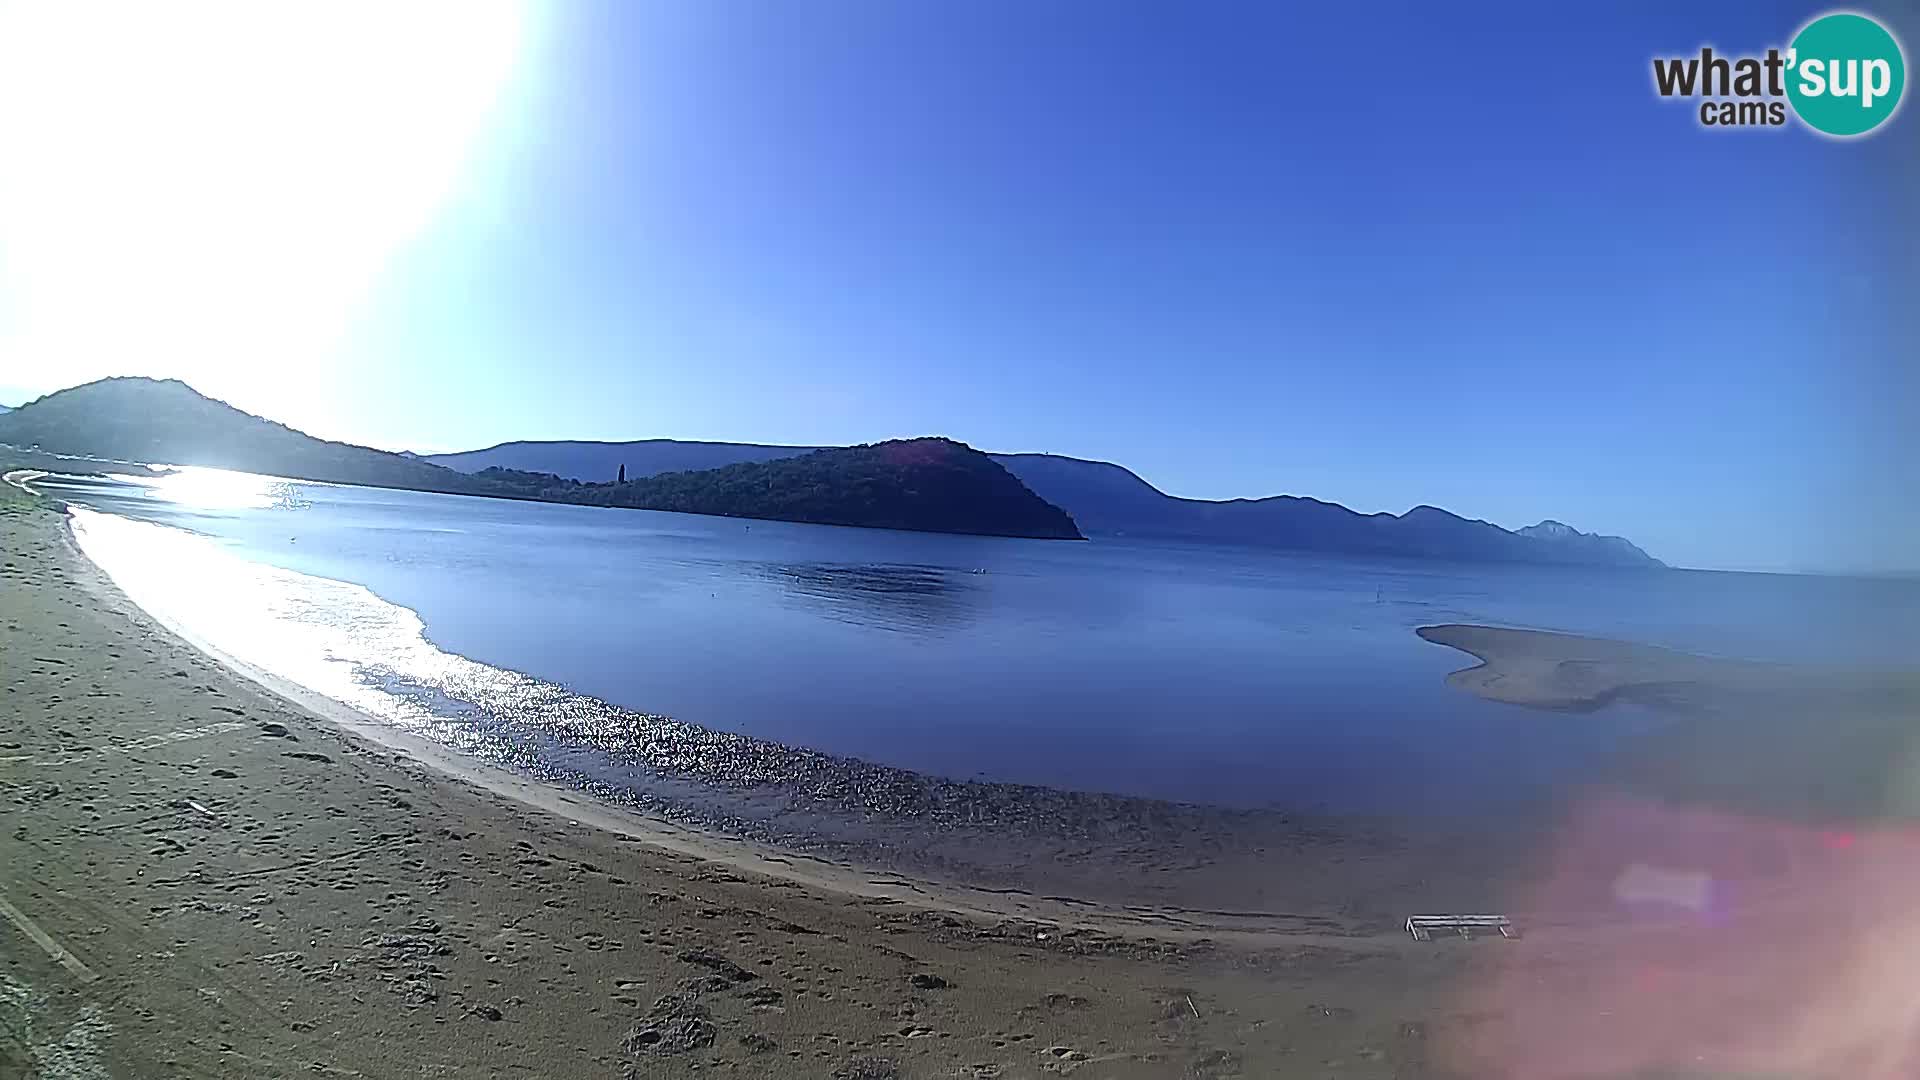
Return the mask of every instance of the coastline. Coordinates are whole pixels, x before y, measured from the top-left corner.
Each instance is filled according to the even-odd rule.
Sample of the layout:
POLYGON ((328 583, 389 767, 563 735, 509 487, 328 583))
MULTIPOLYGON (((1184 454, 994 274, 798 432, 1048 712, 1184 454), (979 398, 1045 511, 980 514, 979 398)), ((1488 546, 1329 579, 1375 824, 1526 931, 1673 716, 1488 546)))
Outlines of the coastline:
POLYGON ((281 649, 278 624, 254 618, 282 589, 269 563, 257 591, 251 562, 231 558, 240 576, 208 567, 203 580, 237 582, 206 596, 197 550, 170 548, 172 532, 100 542, 111 520, 75 505, 70 536, 150 617, 240 674, 358 733, 471 782, 494 786, 549 808, 563 798, 570 816, 595 812, 612 828, 716 847, 714 857, 744 857, 769 870, 798 865, 812 884, 902 896, 930 907, 1097 922, 1102 929, 1195 934, 1323 933, 1356 940, 1400 923, 1406 905, 1486 906, 1489 861, 1486 838, 1422 822, 1418 843, 1393 819, 1257 808, 1226 808, 987 780, 947 778, 691 724, 616 706, 517 671, 481 664, 434 644, 419 616, 348 581, 308 576, 295 586, 305 607, 350 612, 365 645, 322 634, 281 649), (344 664, 289 663, 293 657, 340 659, 344 664))
MULTIPOLYGON (((1039 896, 1026 889, 990 887, 903 874, 891 869, 820 856, 639 812, 475 759, 433 740, 405 732, 340 702, 246 663, 173 623, 142 610, 163 629, 240 676, 372 747, 394 751, 454 782, 515 801, 532 810, 735 871, 831 894, 988 921, 1016 919, 1042 922, 1083 933, 1178 943, 1204 941, 1253 947, 1270 946, 1278 939, 1366 948, 1397 942, 1397 932, 1356 932, 1333 918, 1147 905, 1116 905, 1062 895, 1039 896)), ((112 584, 95 568, 100 580, 83 583, 89 590, 112 584)))
POLYGON ((1920 701, 1920 676, 1912 672, 1834 669, 1703 656, 1644 644, 1547 631, 1458 624, 1422 626, 1414 631, 1424 640, 1464 652, 1480 662, 1448 675, 1448 684, 1490 700, 1548 710, 1587 713, 1617 702, 1650 706, 1682 714, 1707 714, 1745 707, 1777 712, 1787 708, 1826 705, 1854 709, 1920 701))
POLYGON ((1394 1034, 1475 957, 1465 950, 1406 972, 1407 944, 1391 925, 1364 939, 1311 932, 1241 934, 1227 915, 1190 928, 1138 911, 1101 926, 1073 903, 969 896, 772 853, 637 819, 514 777, 450 778, 316 702, 292 702, 236 674, 151 621, 71 546, 62 514, 39 509, 4 514, 6 691, 13 718, 0 742, 0 782, 16 809, 0 896, 94 976, 83 983, 9 922, 6 975, 31 1029, 6 1052, 31 1061, 80 1032, 108 1075, 264 1075, 298 1070, 420 1075, 419 1064, 540 1074, 678 1075, 694 1066, 825 1076, 883 1059, 894 1075, 1040 1075, 1042 1066, 1098 1064, 1098 1076, 1162 1076, 1216 1063, 1197 1075, 1266 1075, 1301 1044, 1302 1032, 1248 1028, 1239 1015, 1299 1015, 1312 1004, 1336 999, 1351 1018, 1306 1038, 1328 1056, 1377 1051, 1355 1075, 1393 1076, 1429 1051, 1394 1034), (656 1049, 647 1032, 690 1033, 692 1046, 656 1049))
MULTIPOLYGON (((145 611, 203 649, 226 649, 228 666, 254 665, 298 684, 278 687, 324 712, 340 700, 366 712, 346 718, 384 739, 397 729, 446 745, 456 767, 484 763, 487 778, 531 777, 537 796, 576 791, 694 837, 714 832, 803 854, 802 866, 852 865, 876 875, 950 884, 948 906, 1051 908, 1064 917, 1104 912, 1117 924, 1205 933, 1271 928, 1364 936, 1404 921, 1406 907, 1482 907, 1490 904, 1488 877, 1500 869, 1484 830, 1491 816, 1479 805, 1443 806, 1444 780, 1412 798, 1451 813, 1414 817, 1356 796, 1342 810, 1334 786, 1285 761, 1257 782, 1265 805, 1218 805, 1067 786, 909 769, 860 756, 857 742, 778 741, 733 728, 701 726, 634 708, 662 695, 646 684, 616 685, 628 707, 577 688, 582 665, 534 674, 506 665, 498 648, 478 662, 435 633, 413 597, 376 572, 355 582, 351 569, 218 553, 216 544, 92 499, 92 488, 34 484, 51 498, 73 498, 71 530, 78 545, 145 611)), ((1016 727, 1002 723, 1004 755, 1042 757, 1062 774, 1101 758, 1101 747, 1058 743, 1035 755, 1016 727)), ((732 627, 696 616, 679 635, 729 648, 732 627)), ((1334 771, 1374 790, 1372 745, 1334 771)), ((1205 800, 1209 790, 1187 760, 1166 764, 1184 792, 1205 800)), ((1546 817, 1506 813, 1501 832, 1538 831, 1546 817)), ((994 716, 1019 717, 1040 706, 1003 693, 994 716)), ((1420 694, 1442 708, 1453 695, 1434 670, 1420 694)), ((1381 769, 1420 780, 1412 758, 1379 757, 1381 769)), ((1223 777, 1245 787, 1258 768, 1224 761, 1223 777)), ((1530 798, 1549 804, 1553 790, 1542 781, 1530 798)), ((1399 630, 1394 643, 1401 650, 1423 648, 1399 630)), ((511 596, 495 595, 486 606, 504 614, 511 596)), ((589 649, 605 665, 621 659, 589 649)), ((668 677, 664 692, 686 693, 668 677)))
MULTIPOLYGON (((798 1076, 837 1080, 1245 1078, 1307 1074, 1389 1080, 1538 1076, 1541 1061, 1700 1062, 1702 1050, 1744 1061, 1808 1061, 1789 1021, 1832 993, 1832 958, 1905 921, 1905 891, 1873 876, 1905 865, 1899 832, 1857 834, 1889 858, 1852 863, 1823 830, 1639 797, 1627 787, 1585 793, 1548 850, 1477 886, 1524 929, 1523 941, 1412 941, 1379 909, 1454 911, 1423 852, 1298 842, 1264 853, 1279 877, 1307 881, 1309 901, 1255 927, 1230 911, 1092 913, 1067 897, 967 892, 741 843, 638 817, 512 774, 461 778, 319 702, 292 701, 176 637, 137 607, 73 547, 63 514, 0 490, 0 785, 10 823, 0 845, 0 1076, 694 1076, 798 1076), (1702 923, 1685 908, 1621 908, 1619 890, 1672 890, 1690 861, 1716 868, 1744 901, 1702 923), (1715 1003, 1754 985, 1807 988, 1765 1003, 1746 1044, 1714 1045, 1715 1003), (1839 890, 1873 902, 1869 921, 1832 928, 1821 919, 1839 890), (1754 850, 1793 849, 1786 865, 1727 862, 1729 829, 1754 850), (1673 997, 1645 994, 1643 971, 1683 954, 1673 997), (1376 895, 1384 866, 1409 888, 1376 895)), ((1775 750, 1766 759, 1806 774, 1806 755, 1775 750)), ((1727 743, 1716 736, 1696 749, 1722 761, 1727 743)), ((1220 853, 1202 844, 1190 854, 1196 871, 1220 853)), ((1741 791, 1776 789, 1735 773, 1741 791)))
MULTIPOLYGON (((256 475, 292 482, 476 498, 513 502, 585 507, 606 510, 641 510, 747 522, 760 521, 911 534, 1013 540, 1089 541, 1089 537, 1075 527, 1075 535, 966 529, 926 529, 897 525, 861 524, 788 516, 755 516, 715 511, 655 508, 606 502, 577 501, 515 491, 468 487, 462 484, 421 486, 382 481, 376 478, 347 479, 302 475, 303 470, 262 471, 256 475)), ((0 460, 14 464, 29 463, 43 475, 58 471, 102 472, 151 476, 150 467, 141 463, 22 449, 0 444, 0 460)), ((177 462, 170 462, 165 468, 194 468, 230 472, 248 472, 233 465, 211 465, 177 462)), ((447 469, 453 475, 469 479, 476 475, 447 469)))

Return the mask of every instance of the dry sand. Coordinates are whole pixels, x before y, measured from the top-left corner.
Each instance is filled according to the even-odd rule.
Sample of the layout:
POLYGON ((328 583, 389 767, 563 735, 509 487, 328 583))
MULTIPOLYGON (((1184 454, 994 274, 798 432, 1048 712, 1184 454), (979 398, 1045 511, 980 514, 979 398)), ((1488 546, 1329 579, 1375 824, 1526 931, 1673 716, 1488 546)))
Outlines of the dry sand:
MULTIPOLYGON (((1272 873, 1311 881, 1314 904, 1257 924, 1195 911, 1184 929, 1059 904, 1004 908, 970 895, 783 856, 600 807, 387 740, 347 716, 272 693, 152 623, 74 550, 60 515, 0 492, 0 1077, 703 1076, 855 1078, 1498 1078, 1765 1075, 1865 1077, 1915 1076, 1920 990, 1910 902, 1920 889, 1920 842, 1894 798, 1920 791, 1906 698, 1853 710, 1874 740, 1848 743, 1833 709, 1810 726, 1777 709, 1745 758, 1726 756, 1725 716, 1680 724, 1629 759, 1620 783, 1573 795, 1548 845, 1481 887, 1527 931, 1524 940, 1414 943, 1385 915, 1462 886, 1374 865, 1417 855, 1332 839, 1274 851, 1272 873), (1783 812, 1768 769, 1819 792, 1873 793, 1840 828, 1783 812), (1671 761, 1680 791, 1635 787, 1646 761, 1671 761), (1757 791, 1770 793, 1765 809, 1728 809, 1757 791)), ((1451 637, 1509 671, 1570 643, 1472 633, 1451 637)))
MULTIPOLYGON (((1014 1077, 1436 1076, 1435 1039, 1465 1008, 1454 996, 1510 942, 1412 944, 1393 926, 1225 943, 961 911, 763 874, 588 824, 446 775, 269 693, 154 625, 73 549, 59 514, 9 497, 0 526, 0 806, 0 1076, 585 1076, 1014 1077)), ((1300 872, 1339 874, 1338 859, 1300 872)))
POLYGON ((1791 706, 1842 707, 1852 714, 1920 702, 1920 678, 1912 672, 1835 670, 1699 656, 1641 644, 1562 633, 1446 623, 1417 629, 1423 639, 1471 654, 1481 663, 1449 675, 1449 684, 1491 700, 1537 708, 1584 712, 1621 702, 1695 714, 1741 709, 1779 712, 1791 706))

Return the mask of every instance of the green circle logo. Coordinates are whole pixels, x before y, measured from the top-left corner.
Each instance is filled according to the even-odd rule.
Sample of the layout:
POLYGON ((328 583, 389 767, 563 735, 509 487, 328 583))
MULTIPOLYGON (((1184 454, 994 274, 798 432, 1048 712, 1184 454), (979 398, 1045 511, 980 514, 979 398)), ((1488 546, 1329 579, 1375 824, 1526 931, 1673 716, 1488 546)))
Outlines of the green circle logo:
POLYGON ((1852 12, 1820 16, 1801 30, 1791 43, 1787 60, 1789 71, 1787 94, 1795 113, 1813 129, 1838 138, 1864 135, 1889 119, 1899 107, 1905 87, 1904 57, 1898 41, 1878 21, 1852 12))

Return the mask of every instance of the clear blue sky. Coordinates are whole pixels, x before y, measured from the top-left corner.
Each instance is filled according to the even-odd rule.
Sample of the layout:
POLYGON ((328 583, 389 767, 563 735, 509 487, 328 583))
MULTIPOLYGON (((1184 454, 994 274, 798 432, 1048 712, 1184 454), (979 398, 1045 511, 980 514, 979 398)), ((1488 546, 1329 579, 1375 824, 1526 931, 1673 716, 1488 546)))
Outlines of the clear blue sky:
MULTIPOLYGON (((11 401, 108 372, 184 376, 207 392, 318 433, 397 448, 459 449, 519 438, 691 438, 826 444, 941 432, 991 450, 1050 451, 1122 462, 1169 492, 1201 498, 1306 493, 1371 511, 1431 503, 1514 527, 1546 517, 1630 537, 1671 562, 1715 567, 1861 569, 1920 565, 1920 269, 1920 121, 1911 102, 1882 134, 1845 144, 1787 130, 1702 131, 1689 105, 1653 97, 1651 56, 1781 46, 1820 5, 1321 5, 1077 2, 664 2, 547 4, 521 20, 512 66, 426 214, 341 296, 321 350, 258 334, 240 361, 207 362, 186 339, 50 367, 8 345, 7 330, 36 318, 28 302, 0 303, 1 392, 11 401)), ((305 311, 271 284, 297 250, 259 248, 245 279, 279 310, 305 311)), ((323 187, 272 211, 312 221, 323 187)), ((347 142, 338 169, 382 170, 347 142)), ((1920 27, 1911 15, 1890 19, 1913 53, 1920 27)))

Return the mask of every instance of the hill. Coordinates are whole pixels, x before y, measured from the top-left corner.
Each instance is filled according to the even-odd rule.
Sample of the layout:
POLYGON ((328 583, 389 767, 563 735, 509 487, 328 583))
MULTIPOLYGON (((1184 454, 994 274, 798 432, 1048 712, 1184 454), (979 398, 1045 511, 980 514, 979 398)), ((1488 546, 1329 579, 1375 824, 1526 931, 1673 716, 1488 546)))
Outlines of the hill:
POLYGON ((1657 567, 1665 565, 1622 538, 1584 533, 1553 520, 1515 531, 1423 504, 1401 514, 1363 514, 1336 503, 1291 495, 1220 501, 1185 499, 1165 494, 1122 466, 1053 455, 1001 455, 998 460, 1038 494, 1068 510, 1088 533, 1226 542, 1319 551, 1490 561, 1657 567))
POLYGON ((1543 542, 1561 551, 1581 554, 1582 561, 1603 562, 1616 562, 1622 565, 1633 565, 1659 562, 1623 537, 1585 533, 1558 521, 1547 519, 1535 525, 1524 527, 1515 531, 1517 535, 1543 542))
MULTIPOLYGON (((1663 565, 1625 539, 1581 532, 1551 519, 1515 532, 1426 505, 1401 514, 1362 514, 1336 503, 1295 496, 1217 501, 1186 499, 1166 494, 1121 465, 1043 453, 989 455, 1043 499, 1066 511, 1084 533, 1277 547, 1289 549, 1467 560, 1650 567, 1663 565)), ((712 468, 741 460, 780 460, 809 452, 806 448, 747 444, 649 440, 637 442, 519 442, 461 454, 437 455, 425 459, 458 468, 494 467, 546 471, 577 480, 612 478, 623 465, 630 480, 655 475, 655 462, 670 461, 678 468, 712 468)))
POLYGON ((661 473, 620 483, 582 484, 558 477, 492 468, 475 475, 501 485, 518 485, 568 502, 713 515, 936 532, 1061 539, 1083 538, 1069 515, 1039 497, 993 459, 967 445, 943 438, 921 438, 822 450, 770 461, 748 461, 705 470, 661 473))
POLYGON ((55 453, 134 461, 227 468, 301 479, 466 494, 488 494, 488 484, 462 473, 401 455, 317 438, 205 397, 180 381, 125 377, 106 379, 53 393, 0 415, 0 443, 55 453))
POLYGON ((58 454, 130 461, 218 467, 310 480, 449 493, 880 528, 1044 538, 1081 538, 1068 515, 1038 497, 987 455, 950 440, 930 438, 824 450, 774 462, 744 462, 717 469, 663 473, 634 482, 590 484, 548 473, 490 467, 469 475, 414 456, 319 439, 204 397, 181 381, 112 378, 57 392, 0 416, 0 443, 58 454))
POLYGON ((422 456, 422 460, 464 472, 476 473, 489 468, 550 474, 590 483, 614 481, 623 467, 628 478, 645 477, 668 472, 705 470, 735 464, 769 461, 803 454, 825 448, 653 439, 625 442, 584 442, 576 441, 510 442, 481 450, 422 456))

